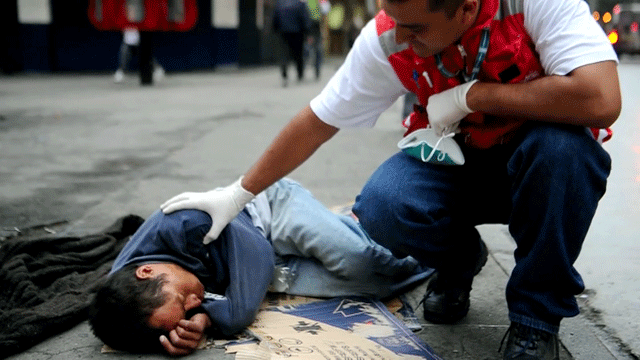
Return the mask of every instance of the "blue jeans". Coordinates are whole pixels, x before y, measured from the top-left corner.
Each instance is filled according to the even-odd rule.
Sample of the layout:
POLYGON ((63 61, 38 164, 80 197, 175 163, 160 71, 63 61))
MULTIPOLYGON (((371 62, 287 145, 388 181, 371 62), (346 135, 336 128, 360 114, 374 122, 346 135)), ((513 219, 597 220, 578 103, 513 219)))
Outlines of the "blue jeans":
POLYGON ((464 166, 446 166, 424 163, 401 152, 391 157, 375 171, 357 198, 353 209, 364 228, 375 241, 388 248, 399 257, 411 254, 423 264, 467 281, 470 289, 475 260, 479 250, 479 235, 474 225, 486 223, 506 223, 517 245, 514 255, 516 264, 508 282, 506 292, 510 320, 557 334, 561 318, 578 315, 579 310, 574 296, 585 290, 582 278, 573 266, 577 258, 600 199, 604 194, 610 169, 610 156, 582 127, 530 122, 511 142, 485 150, 470 149, 462 146, 466 161, 464 166))
POLYGON ((286 292, 290 294, 321 297, 356 295, 377 298, 386 298, 431 275, 434 269, 424 268, 411 256, 400 259, 393 256, 390 251, 374 242, 351 216, 339 215, 333 213, 296 182, 288 179, 282 179, 265 190, 272 212, 270 237, 276 256, 277 265, 288 267, 291 271, 292 275, 286 292))

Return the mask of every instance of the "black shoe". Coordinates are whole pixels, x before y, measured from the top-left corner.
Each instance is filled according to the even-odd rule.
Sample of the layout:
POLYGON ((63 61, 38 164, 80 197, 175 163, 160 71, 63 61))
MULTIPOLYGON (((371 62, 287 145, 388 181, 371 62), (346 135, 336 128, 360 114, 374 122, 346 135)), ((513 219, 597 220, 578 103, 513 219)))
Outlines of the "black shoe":
POLYGON ((447 324, 454 323, 465 317, 468 312, 470 306, 469 293, 471 291, 464 288, 452 288, 450 282, 439 279, 439 274, 436 273, 433 279, 429 282, 423 302, 424 318, 429 322, 441 324, 447 324))
POLYGON ((529 360, 559 360, 559 344, 557 335, 523 325, 518 323, 512 322, 504 337, 508 336, 507 343, 505 349, 503 359, 508 360, 516 359, 529 360))
MULTIPOLYGON (((462 319, 467 315, 470 305, 469 295, 471 287, 471 282, 450 279, 437 272, 428 284, 426 294, 422 301, 425 319, 433 323, 446 324, 454 323, 462 319)), ((478 274, 487 261, 488 255, 488 251, 485 243, 480 239, 481 249, 474 270, 474 276, 478 274)))

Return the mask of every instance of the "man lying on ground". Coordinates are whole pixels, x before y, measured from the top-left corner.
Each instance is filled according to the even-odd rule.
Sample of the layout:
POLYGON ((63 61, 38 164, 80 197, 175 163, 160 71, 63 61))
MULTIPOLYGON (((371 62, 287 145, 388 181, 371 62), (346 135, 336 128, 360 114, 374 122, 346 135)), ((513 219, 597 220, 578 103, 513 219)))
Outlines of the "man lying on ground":
POLYGON ((270 286, 272 290, 298 295, 325 297, 352 295, 380 298, 388 297, 425 278, 432 271, 422 267, 411 257, 400 259, 394 257, 388 250, 373 242, 352 217, 332 213, 296 182, 284 178, 259 195, 226 227, 215 241, 202 241, 212 225, 210 215, 197 210, 184 210, 165 215, 160 210, 151 215, 132 237, 118 256, 106 281, 98 291, 90 307, 90 324, 95 335, 114 349, 139 353, 165 351, 173 355, 183 355, 195 351, 205 333, 228 336, 239 332, 252 323, 270 286))

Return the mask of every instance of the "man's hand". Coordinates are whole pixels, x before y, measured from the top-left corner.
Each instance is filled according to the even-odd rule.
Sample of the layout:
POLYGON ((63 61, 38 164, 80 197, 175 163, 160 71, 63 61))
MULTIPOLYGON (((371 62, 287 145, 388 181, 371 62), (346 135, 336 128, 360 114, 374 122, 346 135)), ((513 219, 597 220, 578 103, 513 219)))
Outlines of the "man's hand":
POLYGON ((169 333, 169 338, 165 337, 164 335, 160 337, 160 341, 167 352, 171 355, 186 355, 191 353, 197 349, 204 337, 204 331, 211 326, 211 322, 207 314, 201 313, 196 314, 188 320, 184 319, 181 320, 176 328, 169 333))
POLYGON ((193 192, 186 192, 173 197, 161 205, 162 211, 166 214, 179 210, 188 209, 197 209, 208 213, 212 219, 212 224, 211 228, 204 238, 204 245, 209 243, 217 238, 225 226, 241 212, 247 203, 254 199, 255 195, 244 189, 241 184, 242 177, 231 185, 224 188, 219 188, 206 192, 197 193, 193 192))
POLYGON ((447 90, 429 97, 426 109, 430 125, 438 137, 446 134, 456 132, 459 122, 467 115, 474 112, 467 105, 466 95, 469 90, 478 80, 474 80, 467 83, 459 85, 447 90))

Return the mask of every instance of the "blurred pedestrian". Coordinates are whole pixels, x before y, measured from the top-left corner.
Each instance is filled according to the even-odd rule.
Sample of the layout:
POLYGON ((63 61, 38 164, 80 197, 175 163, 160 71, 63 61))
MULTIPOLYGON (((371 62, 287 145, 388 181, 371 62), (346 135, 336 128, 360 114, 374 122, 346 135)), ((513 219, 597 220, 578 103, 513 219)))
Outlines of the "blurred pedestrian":
POLYGON ((331 8, 330 2, 327 0, 308 0, 307 3, 309 10, 311 20, 311 24, 309 34, 307 41, 306 61, 311 61, 311 55, 313 55, 315 74, 316 81, 320 78, 321 69, 324 53, 323 30, 325 19, 331 8))
POLYGON ((311 27, 309 12, 306 1, 296 0, 278 0, 275 7, 273 17, 273 29, 275 33, 279 34, 284 45, 280 55, 281 65, 282 84, 285 88, 288 83, 287 68, 290 60, 292 57, 296 65, 296 69, 299 82, 303 80, 304 74, 304 67, 303 54, 305 37, 311 27))
MULTIPOLYGON (((137 28, 125 28, 123 31, 123 37, 119 53, 119 61, 118 68, 114 75, 114 81, 117 83, 121 83, 125 78, 125 71, 128 69, 130 60, 132 55, 139 56, 140 34, 137 28)), ((164 77, 164 68, 156 61, 155 57, 152 58, 153 76, 154 81, 158 81, 164 77)))

